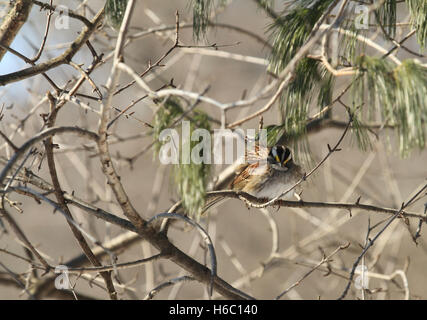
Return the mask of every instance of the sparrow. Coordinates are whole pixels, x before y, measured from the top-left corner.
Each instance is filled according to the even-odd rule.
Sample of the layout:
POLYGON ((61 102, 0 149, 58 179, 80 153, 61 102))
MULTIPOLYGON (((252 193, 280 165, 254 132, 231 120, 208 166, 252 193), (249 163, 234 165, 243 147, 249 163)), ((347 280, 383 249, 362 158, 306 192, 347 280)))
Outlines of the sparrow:
MULTIPOLYGON (((276 145, 270 148, 256 146, 255 151, 246 155, 247 160, 245 164, 240 167, 236 176, 230 185, 230 189, 236 191, 242 191, 260 199, 270 200, 280 196, 294 186, 304 175, 302 168, 293 161, 291 150, 287 147, 282 145, 276 145)), ((203 214, 214 205, 225 199, 225 197, 216 197, 206 203, 203 209, 203 214)), ((280 198, 286 200, 290 200, 294 194, 299 198, 296 192, 297 187, 280 198)))

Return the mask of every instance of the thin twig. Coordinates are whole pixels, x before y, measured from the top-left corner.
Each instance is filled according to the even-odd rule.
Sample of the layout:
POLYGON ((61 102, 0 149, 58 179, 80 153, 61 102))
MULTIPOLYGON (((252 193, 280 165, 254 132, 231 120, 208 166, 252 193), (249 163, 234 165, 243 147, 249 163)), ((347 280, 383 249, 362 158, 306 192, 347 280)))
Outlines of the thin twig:
POLYGON ((208 233, 196 222, 192 220, 188 217, 175 213, 171 213, 167 212, 169 213, 164 213, 158 214, 153 217, 147 221, 147 225, 159 219, 166 219, 164 218, 182 220, 191 225, 197 229, 201 235, 203 240, 206 244, 208 248, 210 253, 211 263, 212 264, 211 269, 211 279, 210 284, 208 289, 210 297, 212 296, 214 279, 217 274, 217 266, 216 255, 214 247, 211 239, 208 233))
MULTIPOLYGON (((49 8, 49 12, 47 14, 47 19, 45 31, 42 42, 38 51, 35 56, 30 60, 33 62, 35 62, 40 58, 45 46, 49 31, 50 24, 52 15, 53 15, 54 10, 53 8, 49 8)), ((53 0, 50 0, 50 6, 52 7, 53 0)))
POLYGON ((427 183, 409 200, 405 203, 402 203, 400 210, 393 215, 385 225, 367 244, 362 252, 358 257, 354 263, 351 271, 349 280, 343 292, 339 297, 338 300, 344 299, 347 294, 349 290, 357 267, 360 261, 364 256, 369 249, 375 242, 380 236, 389 226, 403 211, 406 207, 410 206, 413 201, 425 190, 427 189, 427 183))
POLYGON ((193 277, 189 276, 183 276, 181 277, 175 278, 167 281, 157 286, 150 291, 143 299, 144 300, 151 300, 162 290, 168 287, 176 284, 180 282, 187 282, 196 280, 193 277))
POLYGON ((297 281, 288 288, 285 290, 275 298, 275 300, 279 300, 280 299, 291 290, 297 286, 303 281, 312 273, 325 263, 326 263, 330 262, 332 257, 337 253, 342 250, 343 250, 347 249, 350 245, 350 243, 348 243, 340 246, 334 250, 331 254, 326 257, 323 257, 321 261, 309 271, 305 274, 297 281))

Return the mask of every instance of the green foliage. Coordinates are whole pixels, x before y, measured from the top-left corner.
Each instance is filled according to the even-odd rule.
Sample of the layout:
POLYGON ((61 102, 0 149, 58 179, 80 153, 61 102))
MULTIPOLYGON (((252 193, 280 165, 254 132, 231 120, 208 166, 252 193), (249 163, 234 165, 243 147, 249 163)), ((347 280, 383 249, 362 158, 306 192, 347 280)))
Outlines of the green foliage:
POLYGON ((226 4, 227 0, 217 0, 217 3, 215 5, 215 0, 190 0, 190 7, 192 8, 193 16, 193 36, 197 41, 204 37, 206 34, 207 29, 209 24, 209 20, 211 16, 212 10, 215 8, 220 8, 226 4))
POLYGON ((361 150, 366 151, 372 148, 372 145, 369 133, 367 128, 363 123, 361 117, 362 119, 362 112, 356 108, 356 109, 353 110, 353 119, 351 129, 353 141, 355 139, 358 146, 361 150))
POLYGON ((323 64, 319 64, 317 70, 313 73, 315 73, 315 81, 314 85, 318 88, 318 94, 317 103, 320 109, 332 103, 332 97, 335 81, 333 74, 331 74, 323 64))
POLYGON ((272 7, 274 3, 274 0, 257 0, 256 2, 259 8, 263 9, 270 17, 274 17, 275 16, 275 12, 274 12, 272 7))
POLYGON ((256 2, 258 3, 257 4, 262 8, 272 9, 271 8, 274 2, 274 0, 260 0, 256 2))
POLYGON ((375 13, 377 18, 381 24, 384 28, 384 29, 390 37, 394 38, 396 30, 396 0, 385 0, 383 4, 377 9, 375 13))
MULTIPOLYGON (((210 165, 202 163, 198 164, 191 161, 187 164, 183 163, 183 151, 186 147, 182 146, 180 150, 179 158, 180 160, 178 164, 174 164, 172 171, 173 182, 175 186, 176 190, 182 201, 184 208, 188 214, 198 220, 200 211, 205 203, 205 199, 207 184, 210 174, 210 165)), ((170 128, 179 119, 183 116, 184 111, 180 104, 178 98, 172 97, 168 97, 162 104, 157 111, 154 118, 153 127, 155 154, 157 156, 162 144, 159 140, 160 133, 165 129, 170 128)), ((190 120, 190 137, 194 130, 200 128, 210 130, 210 124, 208 116, 204 113, 195 109, 185 120, 190 120)), ((200 141, 184 141, 190 144, 190 152, 200 141)))
MULTIPOLYGON (((265 128, 267 132, 267 147, 271 147, 277 144, 282 136, 286 133, 285 130, 285 126, 283 125, 270 125, 265 128)), ((258 139, 258 134, 257 137, 258 139)))
POLYGON ((323 1, 307 0, 297 0, 290 12, 281 16, 280 18, 275 20, 269 28, 270 33, 273 43, 273 47, 270 60, 269 70, 274 73, 280 73, 296 53, 303 44, 312 30, 315 24, 332 1, 330 0, 323 1))
POLYGON ((360 43, 357 39, 357 37, 360 32, 355 26, 353 22, 351 25, 346 28, 341 28, 350 32, 347 34, 339 34, 339 41, 340 45, 339 48, 341 63, 343 64, 348 63, 346 64, 354 65, 358 56, 360 56, 359 51, 364 50, 364 46, 360 44, 360 43))
MULTIPOLYGON (((173 167, 173 174, 178 193, 182 200, 183 206, 190 216, 199 221, 201 210, 205 203, 205 197, 207 190, 207 182, 210 176, 210 165, 202 163, 197 164, 192 161, 188 164, 179 163, 173 167)), ((207 115, 203 113, 197 113, 193 118, 190 127, 190 136, 194 130, 198 128, 210 129, 210 124, 207 115)), ((187 141, 190 145, 190 150, 192 150, 200 141, 187 141)))
POLYGON ((398 127, 398 131, 400 138, 400 150, 404 155, 412 148, 417 146, 421 149, 425 147, 426 142, 427 116, 427 68, 423 67, 411 60, 406 60, 395 71, 396 89, 395 93, 396 103, 396 119, 401 121, 398 127))
POLYGON ((303 58, 297 67, 294 80, 281 95, 280 107, 282 118, 282 123, 286 133, 296 144, 294 150, 296 157, 298 157, 298 150, 307 151, 307 147, 296 145, 299 143, 304 144, 304 139, 295 139, 298 137, 303 137, 306 132, 306 123, 311 103, 315 100, 320 109, 330 104, 332 99, 332 93, 334 81, 333 77, 319 61, 307 58, 303 58))
POLYGON ((406 0, 411 16, 411 21, 412 25, 417 31, 417 38, 418 42, 422 48, 426 48, 427 30, 427 1, 423 0, 406 0))
POLYGON ((315 60, 307 58, 303 58, 297 66, 294 80, 283 93, 281 96, 281 106, 282 116, 286 131, 293 131, 297 134, 302 134, 305 129, 305 123, 307 118, 308 110, 311 100, 311 95, 314 84, 321 79, 318 70, 319 62, 315 60))
POLYGON ((370 31, 359 28, 356 27, 356 14, 351 15, 351 10, 349 13, 348 19, 342 22, 339 27, 340 31, 338 34, 338 44, 339 58, 338 65, 343 66, 352 66, 356 64, 357 58, 365 53, 366 46, 365 42, 357 38, 360 36, 369 37, 368 32, 370 31))
POLYGON ((213 0, 191 0, 191 2, 193 13, 193 35, 196 40, 200 40, 201 36, 204 36, 206 32, 212 8, 213 8, 213 0))
MULTIPOLYGON (((361 56, 357 63, 362 73, 355 76, 353 90, 353 106, 360 106, 362 112, 365 116, 365 118, 372 119, 376 111, 381 114, 382 121, 397 128, 401 155, 406 156, 410 150, 416 147, 421 149, 425 147, 426 143, 427 99, 427 69, 413 60, 405 60, 401 65, 396 67, 389 62, 383 59, 374 57, 361 56), (367 97, 364 95, 365 91, 369 93, 367 97), (364 108, 364 102, 368 104, 364 108)), ((363 129, 356 120, 354 131, 358 134, 362 134, 363 129)), ((362 147, 366 140, 363 136, 357 137, 362 147)))
POLYGON ((168 128, 170 128, 177 117, 183 114, 183 110, 180 104, 178 99, 174 97, 169 97, 164 101, 162 106, 158 108, 157 112, 155 114, 153 124, 154 146, 154 158, 156 158, 160 149, 162 145, 159 139, 159 137, 162 131, 168 128))
POLYGON ((107 22, 112 28, 116 30, 120 29, 121 24, 125 13, 128 1, 129 0, 107 0, 105 6, 105 10, 107 21, 107 22))

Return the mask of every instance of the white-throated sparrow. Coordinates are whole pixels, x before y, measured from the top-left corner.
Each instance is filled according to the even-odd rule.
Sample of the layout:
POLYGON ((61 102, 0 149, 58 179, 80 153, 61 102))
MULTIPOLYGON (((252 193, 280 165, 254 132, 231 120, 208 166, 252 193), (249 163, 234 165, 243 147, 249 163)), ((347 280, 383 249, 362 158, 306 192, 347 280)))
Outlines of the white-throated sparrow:
MULTIPOLYGON (((230 185, 230 189, 237 191, 242 191, 252 195, 260 199, 270 200, 278 197, 292 187, 303 177, 304 173, 301 167, 293 162, 292 155, 290 149, 281 145, 276 145, 270 148, 261 147, 257 146, 255 152, 247 155, 247 162, 239 168, 237 175, 230 185)), ((220 202, 225 197, 218 197, 212 199, 207 202, 203 210, 205 212, 214 205, 220 202)), ((294 189, 282 197, 282 199, 291 199, 296 190, 294 189)))

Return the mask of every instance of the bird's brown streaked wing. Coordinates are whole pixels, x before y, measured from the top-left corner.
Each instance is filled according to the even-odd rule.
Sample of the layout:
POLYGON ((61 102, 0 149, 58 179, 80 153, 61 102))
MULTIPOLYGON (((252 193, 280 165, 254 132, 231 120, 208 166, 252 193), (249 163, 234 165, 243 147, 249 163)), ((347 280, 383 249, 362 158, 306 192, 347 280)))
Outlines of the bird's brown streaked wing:
POLYGON ((259 167, 260 163, 261 162, 256 162, 245 166, 243 170, 236 177, 230 184, 230 188, 234 190, 241 190, 246 184, 246 180, 248 180, 252 174, 254 170, 255 170, 259 167))
POLYGON ((248 165, 240 167, 244 170, 241 170, 232 181, 230 185, 230 189, 234 190, 236 189, 240 189, 239 186, 248 176, 248 173, 246 169, 247 169, 248 165))

